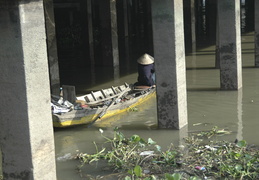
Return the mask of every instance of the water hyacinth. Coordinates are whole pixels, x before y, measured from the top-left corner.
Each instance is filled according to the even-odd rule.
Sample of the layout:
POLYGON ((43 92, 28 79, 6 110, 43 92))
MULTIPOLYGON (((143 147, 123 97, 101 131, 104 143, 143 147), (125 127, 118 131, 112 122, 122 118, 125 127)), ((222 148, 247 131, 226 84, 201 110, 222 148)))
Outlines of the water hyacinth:
MULTIPOLYGON (((114 137, 110 138, 103 135, 103 130, 99 130, 104 138, 108 140, 107 143, 112 144, 110 149, 103 148, 100 152, 96 146, 97 152, 98 153, 90 155, 85 153, 79 153, 78 158, 81 162, 81 167, 98 160, 105 160, 111 169, 112 172, 117 172, 116 179, 130 180, 137 179, 153 180, 157 179, 162 180, 178 180, 219 179, 259 179, 259 156, 257 147, 248 146, 246 141, 242 140, 237 142, 230 142, 213 140, 204 142, 203 139, 209 140, 208 139, 218 136, 231 133, 225 130, 219 130, 216 126, 210 131, 195 133, 191 134, 191 136, 185 138, 186 146, 179 148, 171 144, 167 151, 162 151, 160 146, 150 138, 146 141, 138 135, 133 135, 127 139, 116 127, 114 130, 114 137)), ((93 177, 93 179, 98 179, 97 177, 93 177)))

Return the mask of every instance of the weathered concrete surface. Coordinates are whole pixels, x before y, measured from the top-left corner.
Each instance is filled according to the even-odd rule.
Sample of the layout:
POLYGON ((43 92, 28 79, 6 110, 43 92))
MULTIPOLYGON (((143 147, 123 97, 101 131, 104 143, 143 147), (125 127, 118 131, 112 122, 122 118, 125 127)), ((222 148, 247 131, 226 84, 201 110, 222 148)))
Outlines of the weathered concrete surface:
POLYGON ((227 1, 218 1, 218 8, 219 40, 220 76, 221 89, 226 90, 236 90, 242 87, 242 63, 241 50, 240 15, 240 0, 229 0, 227 1))
POLYGON ((2 151, 3 174, 5 180, 31 180, 35 179, 46 180, 55 180, 56 178, 54 145, 52 121, 50 105, 50 99, 49 76, 47 55, 45 26, 43 6, 42 0, 33 1, 7 0, 0 0, 0 97, 1 101, 0 106, 0 148, 2 151))
MULTIPOLYGON (((94 55, 95 57, 94 52, 94 44, 93 29, 93 25, 92 18, 93 20, 92 7, 92 0, 87 0, 86 4, 87 8, 87 18, 88 34, 89 51, 89 56, 91 64, 91 76, 94 77, 95 77, 95 62, 94 55)), ((95 82, 95 78, 91 78, 92 82, 92 84, 93 84, 97 83, 95 82)))
POLYGON ((100 34, 102 34, 103 35, 99 38, 101 46, 100 53, 98 53, 99 58, 95 63, 95 64, 99 64, 103 66, 108 66, 113 67, 114 76, 114 80, 117 81, 120 75, 119 64, 119 52, 118 43, 117 22, 116 1, 112 0, 97 0, 94 2, 98 7, 99 5, 99 10, 100 34))
POLYGON ((152 0, 152 7, 153 29, 154 52, 156 75, 157 95, 158 117, 158 124, 160 128, 174 128, 179 129, 187 125, 186 79, 185 55, 183 21, 183 7, 182 0, 152 0))
POLYGON ((254 5, 255 11, 255 66, 258 67, 259 67, 259 10, 258 12, 259 5, 259 1, 257 0, 255 0, 255 7, 254 5))
POLYGON ((119 52, 118 41, 117 18, 116 1, 112 0, 110 0, 110 4, 111 28, 112 51, 113 55, 112 54, 113 59, 114 75, 115 82, 119 77, 120 75, 119 62, 119 52))
POLYGON ((55 28, 53 0, 44 0, 44 8, 46 25, 47 39, 48 51, 49 67, 50 75, 51 93, 55 95, 59 95, 60 91, 60 84, 59 69, 57 52, 56 33, 55 28))

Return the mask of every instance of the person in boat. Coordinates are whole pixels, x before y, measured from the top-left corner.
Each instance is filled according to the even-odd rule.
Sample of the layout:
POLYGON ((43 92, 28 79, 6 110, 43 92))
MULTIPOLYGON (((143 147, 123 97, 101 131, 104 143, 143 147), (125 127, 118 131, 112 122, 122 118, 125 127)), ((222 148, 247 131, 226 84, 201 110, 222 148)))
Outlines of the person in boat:
POLYGON ((135 83, 135 86, 155 86, 155 71, 154 62, 154 58, 148 54, 144 53, 146 54, 143 55, 137 60, 138 64, 138 82, 135 83))

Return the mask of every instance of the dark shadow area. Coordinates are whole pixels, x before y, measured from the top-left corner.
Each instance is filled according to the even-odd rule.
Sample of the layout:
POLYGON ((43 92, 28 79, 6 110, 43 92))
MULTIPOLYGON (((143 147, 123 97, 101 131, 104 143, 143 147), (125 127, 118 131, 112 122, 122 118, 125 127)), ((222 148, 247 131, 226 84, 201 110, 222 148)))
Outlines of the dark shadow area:
MULTIPOLYGON (((115 70, 112 64, 105 57, 105 53, 102 46, 107 40, 105 37, 105 27, 100 24, 105 20, 102 16, 102 12, 101 0, 91 1, 93 38, 94 58, 94 65, 91 59, 90 54, 88 18, 86 1, 82 0, 54 0, 54 9, 56 28, 58 55, 61 85, 75 85, 78 93, 84 93, 85 89, 96 85, 115 80, 115 70)), ((144 0, 120 1, 116 1, 118 42, 119 52, 119 77, 123 77, 137 72, 137 66, 136 61, 138 57, 145 53, 153 54, 152 22, 151 17, 151 5, 149 0, 144 0)), ((192 55, 205 56, 215 54, 216 50, 202 50, 209 46, 215 46, 216 40, 216 21, 217 13, 215 8, 217 4, 212 1, 195 1, 195 47, 192 47, 190 23, 191 24, 189 3, 184 2, 184 25, 185 45, 186 55, 192 55)), ((241 29, 242 35, 249 36, 253 36, 249 32, 253 32, 253 19, 251 16, 252 3, 244 4, 241 3, 241 29)), ((200 69, 215 69, 210 67, 198 68, 187 68, 187 70, 200 69)), ((253 51, 253 49, 246 49, 242 51, 253 51)), ((254 42, 244 42, 245 45, 254 42)), ((243 52, 243 54, 250 54, 250 52, 243 52)))

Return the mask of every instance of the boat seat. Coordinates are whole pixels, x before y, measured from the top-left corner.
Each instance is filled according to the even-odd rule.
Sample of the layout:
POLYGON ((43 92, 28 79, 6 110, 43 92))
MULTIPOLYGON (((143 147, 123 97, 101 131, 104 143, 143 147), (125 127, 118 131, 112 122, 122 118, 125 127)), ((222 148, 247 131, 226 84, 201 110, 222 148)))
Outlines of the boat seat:
POLYGON ((134 85, 133 90, 140 90, 138 91, 144 90, 146 90, 152 87, 150 86, 135 86, 134 85))
POLYGON ((89 104, 97 103, 111 99, 118 96, 122 91, 128 87, 129 87, 129 85, 125 83, 125 84, 121 86, 115 87, 111 86, 113 87, 107 89, 103 89, 99 91, 93 92, 93 91, 89 94, 87 94, 84 98, 88 105, 89 104))

